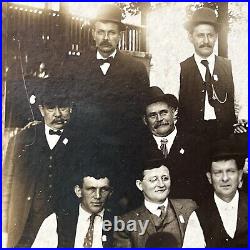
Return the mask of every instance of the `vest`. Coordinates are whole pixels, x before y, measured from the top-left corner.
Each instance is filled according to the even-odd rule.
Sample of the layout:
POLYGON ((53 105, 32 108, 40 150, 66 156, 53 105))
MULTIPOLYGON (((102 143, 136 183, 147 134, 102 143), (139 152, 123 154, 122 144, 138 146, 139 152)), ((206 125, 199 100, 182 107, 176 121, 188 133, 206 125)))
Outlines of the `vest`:
POLYGON ((202 228, 206 244, 206 247, 226 248, 230 247, 231 248, 247 247, 248 235, 248 214, 247 201, 247 197, 245 193, 240 193, 238 212, 238 216, 236 230, 235 235, 233 239, 227 234, 224 228, 223 223, 220 217, 218 209, 215 202, 213 198, 208 200, 202 204, 198 210, 196 211, 200 224, 202 228))
MULTIPOLYGON (((62 210, 57 213, 57 223, 58 243, 58 248, 74 248, 76 232, 77 222, 78 222, 79 210, 79 206, 73 206, 75 207, 69 210, 62 210)), ((103 247, 112 247, 113 242, 112 238, 113 230, 109 230, 111 231, 103 231, 103 237, 105 234, 106 238, 106 241, 103 241, 103 247)), ((111 221, 113 226, 113 216, 106 210, 105 210, 103 219, 111 221)))
MULTIPOLYGON (((180 90, 179 99, 180 104, 178 116, 179 116, 179 128, 194 132, 199 130, 204 119, 205 95, 206 93, 205 86, 197 65, 193 56, 192 56, 180 64, 181 70, 180 90)), ((232 126, 236 120, 234 108, 234 86, 231 66, 231 62, 225 58, 216 56, 213 75, 217 75, 217 79, 212 78, 215 91, 219 99, 223 101, 227 95, 226 103, 221 103, 216 100, 214 108, 215 110, 216 118, 218 129, 218 133, 230 134, 233 128, 232 126)))

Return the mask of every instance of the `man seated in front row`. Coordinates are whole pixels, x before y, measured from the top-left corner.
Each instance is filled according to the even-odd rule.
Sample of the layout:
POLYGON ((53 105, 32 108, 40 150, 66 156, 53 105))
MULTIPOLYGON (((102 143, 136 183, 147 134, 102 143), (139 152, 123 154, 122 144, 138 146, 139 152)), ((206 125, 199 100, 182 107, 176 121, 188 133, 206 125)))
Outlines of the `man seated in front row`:
POLYGON ((144 199, 144 204, 140 207, 118 218, 126 225, 122 231, 114 232, 114 243, 115 247, 145 247, 150 236, 158 232, 159 233, 165 232, 168 236, 170 242, 165 241, 165 247, 169 246, 173 247, 173 241, 175 242, 174 247, 181 247, 182 245, 186 224, 190 215, 196 207, 195 202, 189 199, 168 199, 171 183, 170 175, 168 167, 164 163, 165 159, 159 158, 148 161, 144 165, 139 177, 136 181, 137 188, 143 193, 144 199), (136 223, 138 230, 128 230, 129 226, 132 221, 136 223), (146 227, 144 231, 140 230, 140 225, 144 225, 146 227))
POLYGON ((76 173, 74 180, 74 191, 80 202, 80 205, 78 201, 70 210, 62 210, 57 213, 53 213, 45 220, 40 228, 32 247, 33 248, 89 248, 93 247, 94 248, 111 247, 112 243, 112 228, 109 228, 109 230, 103 231, 103 223, 107 220, 113 222, 113 217, 110 210, 106 208, 107 202, 112 193, 111 182, 108 172, 105 168, 96 165, 88 168, 82 173, 76 173))
POLYGON ((247 247, 248 231, 248 207, 247 196, 244 192, 239 192, 238 189, 242 184, 242 180, 244 161, 244 155, 234 148, 236 146, 232 140, 224 140, 217 142, 213 149, 211 167, 207 173, 207 177, 214 190, 213 196, 201 205, 198 210, 191 215, 187 227, 183 247, 188 248, 195 248, 214 247, 218 248, 233 247, 247 247))

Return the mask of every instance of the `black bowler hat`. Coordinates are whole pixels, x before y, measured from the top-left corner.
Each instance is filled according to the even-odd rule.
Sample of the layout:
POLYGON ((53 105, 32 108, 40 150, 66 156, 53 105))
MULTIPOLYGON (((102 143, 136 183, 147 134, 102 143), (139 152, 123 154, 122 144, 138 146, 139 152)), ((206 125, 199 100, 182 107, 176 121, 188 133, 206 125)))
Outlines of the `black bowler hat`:
POLYGON ((204 7, 204 8, 197 9, 193 14, 191 20, 187 21, 184 25, 185 29, 189 31, 191 31, 193 28, 194 27, 199 24, 209 24, 214 26, 217 31, 219 27, 219 26, 215 12, 215 11, 210 8, 208 8, 204 7))
POLYGON ((122 13, 120 8, 114 4, 105 4, 100 7, 99 9, 96 17, 92 22, 92 26, 95 22, 99 21, 103 21, 112 22, 119 24, 120 28, 122 31, 126 28, 125 24, 121 22, 122 18, 122 13))
POLYGON ((175 109, 175 110, 177 109, 179 104, 177 99, 174 95, 170 94, 164 94, 164 92, 160 88, 156 86, 151 86, 153 87, 148 88, 148 90, 145 96, 144 105, 145 107, 153 103, 158 102, 163 102, 167 103, 167 105, 175 109))
POLYGON ((50 77, 39 80, 42 82, 37 90, 38 104, 44 105, 57 106, 69 106, 73 103, 75 93, 74 92, 74 86, 72 80, 61 77, 50 77))
POLYGON ((247 156, 247 152, 243 150, 242 149, 242 148, 237 142, 234 138, 231 137, 227 139, 222 139, 217 141, 213 143, 211 150, 211 161, 217 161, 222 160, 235 159, 237 162, 238 168, 241 169, 243 168, 244 164, 244 160, 247 156))

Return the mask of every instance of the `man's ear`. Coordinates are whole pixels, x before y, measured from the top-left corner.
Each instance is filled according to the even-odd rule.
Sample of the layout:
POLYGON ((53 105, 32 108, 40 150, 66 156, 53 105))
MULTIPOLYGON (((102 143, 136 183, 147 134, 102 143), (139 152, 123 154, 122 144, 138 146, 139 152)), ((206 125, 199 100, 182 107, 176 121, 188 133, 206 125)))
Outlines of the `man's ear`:
POLYGON ((238 188, 242 188, 243 182, 243 170, 239 170, 239 181, 238 188))
POLYGON ((174 111, 173 109, 173 116, 174 120, 177 120, 178 109, 177 107, 174 111))
POLYGON ((144 115, 142 119, 144 124, 147 126, 147 122, 146 115, 144 115))
POLYGON ((136 180, 136 184, 137 188, 141 191, 143 190, 142 187, 142 181, 140 180, 136 180))
POLYGON ((188 32, 188 38, 191 43, 193 43, 193 38, 192 33, 188 32))
POLYGON ((211 185, 212 183, 211 174, 212 173, 208 172, 206 174, 208 180, 211 185))
POLYGON ((37 106, 39 107, 40 112, 43 117, 44 117, 44 113, 43 106, 41 105, 37 106))
POLYGON ((80 189, 79 185, 76 185, 74 188, 75 193, 78 198, 81 198, 82 196, 81 187, 80 189))

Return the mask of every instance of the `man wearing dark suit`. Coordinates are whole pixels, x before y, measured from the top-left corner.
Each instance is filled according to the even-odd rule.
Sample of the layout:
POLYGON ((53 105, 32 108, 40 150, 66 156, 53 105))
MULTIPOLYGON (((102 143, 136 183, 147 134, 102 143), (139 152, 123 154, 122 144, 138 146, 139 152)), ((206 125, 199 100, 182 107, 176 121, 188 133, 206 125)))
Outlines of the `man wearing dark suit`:
POLYGON ((121 52, 118 47, 125 25, 121 22, 122 14, 118 6, 111 4, 105 4, 99 10, 95 19, 92 23, 93 28, 92 35, 97 49, 86 51, 82 56, 65 61, 64 70, 73 79, 77 80, 74 92, 78 94, 77 113, 77 121, 81 123, 81 119, 92 128, 92 134, 100 139, 101 147, 107 149, 107 153, 111 156, 116 155, 118 160, 115 169, 112 171, 117 171, 117 176, 120 177, 119 184, 115 188, 119 197, 119 193, 130 192, 124 189, 133 186, 133 182, 121 184, 123 180, 131 180, 127 174, 130 173, 130 178, 134 171, 135 153, 133 145, 142 136, 145 129, 141 121, 138 109, 141 105, 141 101, 149 84, 149 80, 146 68, 143 63, 139 62, 132 56, 121 52))
POLYGON ((166 240, 164 247, 173 246, 173 242, 175 242, 174 247, 181 247, 182 245, 184 235, 187 221, 191 213, 196 207, 195 202, 189 199, 167 199, 170 191, 171 183, 170 173, 163 158, 147 161, 142 167, 141 173, 136 182, 137 188, 143 193, 144 199, 144 205, 118 218, 125 224, 124 230, 114 231, 114 245, 117 247, 145 247, 150 235, 165 232, 170 242, 166 240), (137 228, 139 224, 145 225, 145 233, 137 228), (137 225, 132 231, 128 226, 132 222, 137 225))
POLYGON ((198 202, 201 200, 206 189, 205 168, 208 161, 208 149, 201 138, 188 134, 182 133, 177 129, 175 125, 178 108, 178 101, 174 95, 168 94, 164 94, 160 88, 154 86, 149 88, 147 96, 145 100, 145 106, 143 120, 149 131, 142 141, 141 139, 142 144, 137 148, 141 148, 143 157, 147 156, 152 151, 158 151, 162 152, 166 159, 166 163, 171 174, 172 185, 171 197, 176 198, 191 198, 198 202))
POLYGON ((84 168, 84 171, 74 173, 75 179, 71 182, 74 186, 74 191, 79 200, 71 208, 66 210, 64 209, 52 214, 45 219, 39 230, 35 240, 31 248, 56 248, 82 248, 91 247, 96 248, 111 247, 113 243, 112 238, 112 226, 108 226, 113 224, 113 216, 110 209, 107 208, 107 203, 112 193, 111 180, 110 175, 105 167, 105 163, 94 160, 89 168, 84 168), (103 224, 108 220, 107 227, 103 224))
POLYGON ((180 104, 178 116, 179 116, 178 123, 179 128, 194 134, 204 136, 209 142, 217 139, 226 137, 233 132, 233 125, 236 121, 234 106, 234 86, 231 63, 228 59, 215 55, 213 51, 218 35, 218 23, 214 10, 207 8, 202 8, 195 11, 190 21, 186 23, 185 27, 189 34, 189 39, 193 45, 195 50, 194 55, 181 63, 180 83, 179 100, 180 104))
POLYGON ((193 212, 189 219, 185 236, 183 247, 202 248, 206 247, 211 248, 246 248, 248 245, 248 205, 247 196, 244 192, 239 192, 238 188, 241 186, 245 156, 237 147, 232 139, 227 139, 216 142, 212 152, 211 165, 207 173, 207 177, 209 182, 213 188, 214 194, 209 197, 195 212, 193 212))
POLYGON ((24 130, 15 137, 9 145, 6 162, 3 170, 4 186, 4 196, 6 200, 5 206, 7 219, 6 225, 8 234, 8 247, 30 247, 43 220, 61 206, 58 201, 64 201, 64 184, 70 174, 69 163, 74 157, 74 152, 73 147, 76 151, 76 139, 75 128, 72 128, 70 121, 72 109, 72 103, 67 88, 62 87, 70 84, 59 78, 45 78, 41 83, 42 88, 39 97, 39 108, 44 120, 39 124, 24 130))

